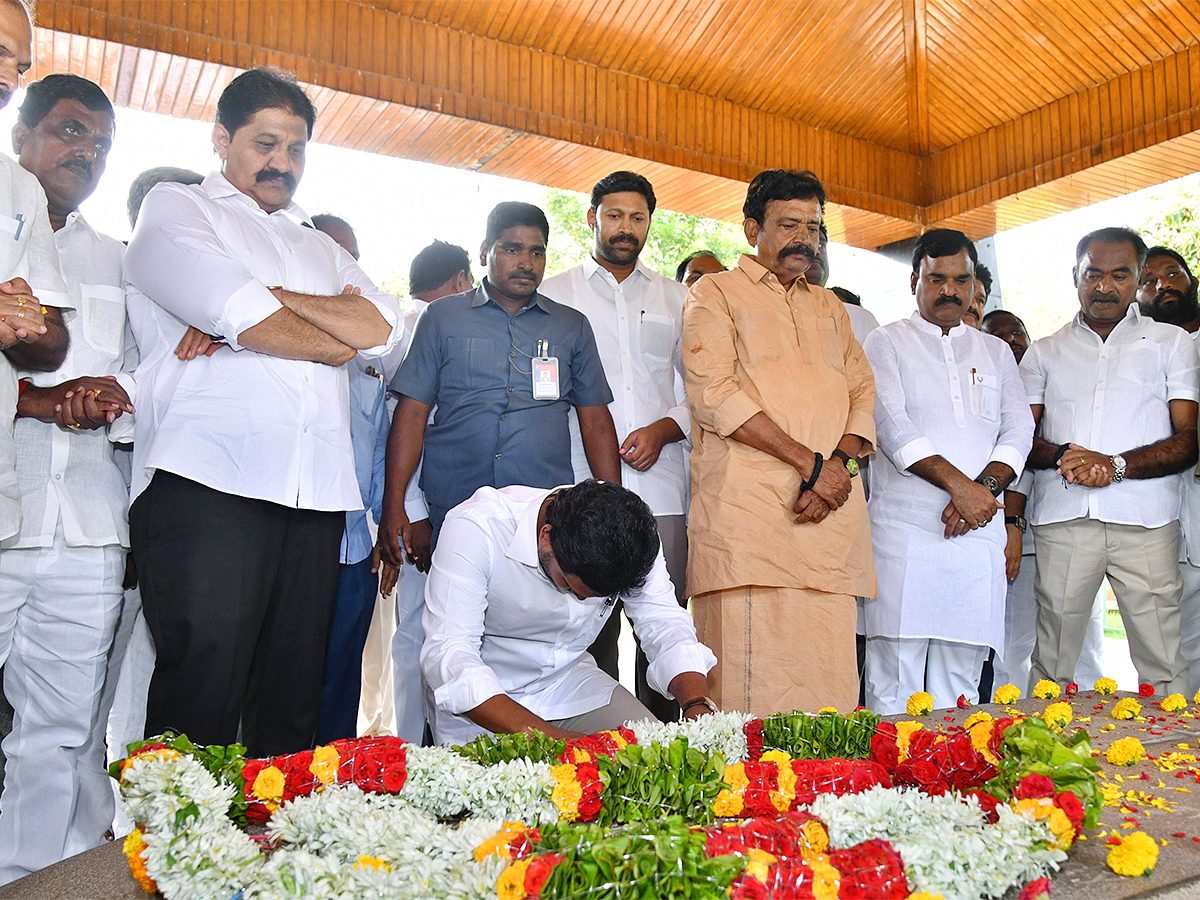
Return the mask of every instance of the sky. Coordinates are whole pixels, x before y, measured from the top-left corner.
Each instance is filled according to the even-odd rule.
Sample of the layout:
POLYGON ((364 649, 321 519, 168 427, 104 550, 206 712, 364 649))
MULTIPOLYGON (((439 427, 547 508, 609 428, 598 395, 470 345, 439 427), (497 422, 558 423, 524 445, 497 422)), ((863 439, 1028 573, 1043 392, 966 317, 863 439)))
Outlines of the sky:
MULTIPOLYGON (((535 184, 314 143, 309 145, 306 171, 294 199, 311 215, 327 211, 347 219, 357 231, 364 269, 377 283, 406 272, 413 255, 436 238, 463 246, 476 260, 488 211, 503 199, 538 203, 544 189, 535 184)), ((1136 223, 1146 200, 1163 186, 1090 206, 997 234, 995 246, 1004 305, 1024 317, 1033 337, 1045 336, 1073 316, 1078 307, 1070 275, 1075 243, 1082 234, 1100 226, 1136 223)), ((161 165, 187 167, 206 175, 219 164, 211 143, 212 124, 119 107, 113 150, 97 191, 81 208, 95 228, 119 239, 127 239, 131 231, 126 212, 128 185, 139 172, 161 165)), ((909 286, 910 267, 865 250, 830 244, 830 282, 857 292, 882 324, 909 316, 915 308, 909 286)), ((24 93, 20 90, 0 113, 0 134, 9 135, 24 93)), ((4 149, 11 154, 11 139, 4 140, 4 149)))

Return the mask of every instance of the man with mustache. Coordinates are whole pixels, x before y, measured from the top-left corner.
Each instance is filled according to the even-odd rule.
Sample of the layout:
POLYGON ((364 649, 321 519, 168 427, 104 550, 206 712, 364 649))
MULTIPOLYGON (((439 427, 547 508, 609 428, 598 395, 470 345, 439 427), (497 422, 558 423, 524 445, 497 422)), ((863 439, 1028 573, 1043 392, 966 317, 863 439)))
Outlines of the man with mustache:
POLYGON ((690 289, 683 313, 683 361, 687 394, 693 417, 692 496, 689 517, 688 587, 699 639, 714 650, 719 662, 707 679, 715 703, 758 715, 785 709, 854 708, 858 695, 855 635, 858 596, 875 596, 875 582, 865 498, 856 482, 857 458, 871 452, 874 438, 874 379, 842 304, 835 293, 810 284, 805 276, 817 253, 825 195, 820 179, 808 171, 766 170, 751 181, 744 206, 744 233, 755 254, 742 254, 734 270, 705 276, 690 289))
POLYGON ((1103 228, 1084 236, 1077 246, 1074 276, 1081 311, 1060 331, 1031 345, 1019 366, 1039 432, 1026 465, 1036 472, 1031 515, 1036 559, 1037 634, 1029 683, 1048 678, 1064 685, 1073 681, 1094 599, 1105 574, 1119 603, 1139 681, 1164 694, 1188 691, 1188 666, 1180 651, 1179 482, 1173 476, 1197 463, 1196 416, 1200 382, 1196 349, 1185 331, 1147 318, 1134 300, 1147 251, 1141 236, 1129 228, 1103 228))
POLYGON ((908 319, 883 326, 869 334, 864 348, 876 377, 875 418, 880 454, 872 466, 871 533, 879 585, 878 598, 863 603, 867 649, 864 675, 866 706, 883 715, 902 713, 911 694, 923 690, 932 694, 935 708, 952 707, 960 695, 977 704, 979 674, 990 648, 1003 651, 1006 583, 1004 553, 1006 538, 999 497, 1022 469, 1032 441, 1033 425, 1014 358, 1004 343, 965 325, 963 317, 975 297, 976 248, 963 232, 937 228, 922 235, 914 246, 911 284, 918 310, 908 319))
MULTIPOLYGON (((1156 246, 1149 249, 1138 287, 1137 299, 1143 313, 1157 321, 1177 325, 1192 334, 1193 341, 1200 340, 1200 305, 1197 298, 1198 282, 1183 256, 1166 246, 1156 246)), ((1183 540, 1180 565, 1183 587, 1180 603, 1182 653, 1189 666, 1191 690, 1200 689, 1200 482, 1193 471, 1185 471, 1181 473, 1182 495, 1180 522, 1183 540)))
MULTIPOLYGON (((591 324, 614 400, 609 406, 620 444, 623 484, 643 498, 655 514, 668 572, 681 605, 686 605, 685 583, 687 550, 686 521, 686 455, 691 419, 684 393, 681 354, 681 311, 687 288, 649 269, 638 257, 646 242, 656 202, 652 184, 640 174, 620 170, 604 177, 593 188, 586 220, 594 236, 592 252, 582 263, 543 282, 542 293, 585 314, 591 324)), ((679 705, 650 688, 646 677, 648 661, 639 646, 636 665, 636 696, 664 722, 678 720, 679 705)), ((618 678, 617 640, 621 629, 619 610, 611 616, 590 651, 604 672, 618 678)), ((576 480, 591 477, 576 421, 572 419, 572 458, 576 480)))
MULTIPOLYGON (((113 442, 132 438, 130 388, 137 347, 127 346, 122 267, 124 245, 93 230, 77 209, 94 191, 104 171, 115 128, 114 109, 98 85, 73 75, 55 74, 28 86, 12 138, 21 165, 39 179, 48 199, 48 214, 69 291, 69 350, 62 366, 53 373, 23 370, 15 430, 23 525, 15 541, 0 554, 0 646, 12 648, 5 663, 4 689, 16 712, 13 733, 6 742, 6 779, 0 817, 0 883, 99 845, 114 818, 114 799, 105 768, 105 723, 108 711, 103 692, 114 630, 122 604, 128 529, 128 488, 113 456, 113 442)), ((110 673, 115 680, 121 662, 117 657, 110 673)))
POLYGON ((212 137, 222 168, 198 185, 158 184, 146 195, 126 257, 129 314, 140 350, 130 526, 146 618, 157 652, 145 724, 149 735, 179 728, 199 743, 230 743, 240 734, 252 757, 291 752, 311 746, 319 715, 322 668, 346 511, 363 507, 351 447, 347 362, 357 354, 379 359, 403 332, 397 298, 379 291, 347 252, 315 227, 291 196, 303 173, 316 110, 292 74, 261 67, 235 77, 220 95, 212 137), (176 351, 189 326, 225 345, 190 359, 176 351))

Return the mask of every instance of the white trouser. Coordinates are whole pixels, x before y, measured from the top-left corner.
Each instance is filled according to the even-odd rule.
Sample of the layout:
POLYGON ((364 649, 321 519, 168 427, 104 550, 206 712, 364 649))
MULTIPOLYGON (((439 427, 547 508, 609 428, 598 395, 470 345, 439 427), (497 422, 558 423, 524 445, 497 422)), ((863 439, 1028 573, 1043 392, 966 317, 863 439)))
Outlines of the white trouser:
POLYGON ((114 797, 105 768, 100 703, 107 661, 121 603, 126 551, 119 546, 70 548, 59 534, 50 549, 6 549, 0 553, 0 663, 4 664, 4 693, 14 709, 13 731, 2 743, 6 759, 5 786, 0 802, 0 885, 101 844, 114 816, 114 797))
POLYGON ((1181 651, 1190 669, 1190 681, 1189 700, 1191 694, 1200 690, 1200 567, 1188 562, 1181 562, 1180 567, 1184 583, 1183 591, 1180 602, 1181 632, 1181 651))
POLYGON ((913 639, 868 636, 866 644, 866 661, 864 675, 866 707, 881 715, 904 714, 910 696, 919 690, 932 694, 935 709, 955 707, 960 694, 973 704, 978 703, 979 674, 990 649, 986 646, 934 639, 913 639))
POLYGON ((414 566, 406 563, 401 569, 396 594, 396 626, 392 644, 392 657, 393 661, 396 735, 402 739, 419 746, 422 742, 426 720, 425 702, 420 662, 420 654, 424 637, 422 618, 427 575, 419 572, 414 566))
MULTIPOLYGON (((155 659, 154 645, 142 611, 140 592, 135 588, 125 592, 107 667, 101 703, 101 715, 108 709, 106 737, 108 763, 124 758, 128 744, 144 737, 148 689, 153 672, 155 659)), ((118 802, 116 816, 113 826, 115 835, 120 837, 130 832, 134 825, 123 813, 118 802)), ((120 792, 117 781, 109 779, 115 796, 120 792)))
MULTIPOLYGON (((1036 627, 1037 605, 1034 589, 1036 570, 1036 559, 1033 554, 1023 555, 1017 578, 1008 585, 1005 621, 1006 635, 1003 659, 997 658, 994 663, 993 689, 1012 683, 1025 693, 1028 684, 1032 653, 1036 642, 1036 627)), ((1089 690, 1103 675, 1103 631, 1105 607, 1103 589, 1094 605, 1075 679, 1081 690, 1089 690)))

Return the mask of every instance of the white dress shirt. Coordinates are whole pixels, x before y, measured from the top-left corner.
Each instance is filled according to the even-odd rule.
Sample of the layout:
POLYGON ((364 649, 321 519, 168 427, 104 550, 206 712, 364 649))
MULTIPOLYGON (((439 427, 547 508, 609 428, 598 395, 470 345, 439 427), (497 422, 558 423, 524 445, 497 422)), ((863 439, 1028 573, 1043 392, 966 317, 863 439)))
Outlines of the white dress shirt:
MULTIPOLYGON (((587 650, 614 609, 611 599, 601 597, 579 600, 571 593, 560 592, 541 570, 537 550, 537 521, 542 502, 553 491, 517 486, 498 489, 485 487, 447 514, 427 581, 421 666, 436 709, 434 735, 439 743, 460 743, 484 731, 462 715, 495 695, 505 694, 545 719, 555 720, 582 714, 606 705, 617 683, 598 668, 587 650)), ((684 671, 706 674, 716 663, 714 655, 697 640, 691 617, 679 607, 660 551, 642 591, 621 597, 649 659, 648 683, 665 695, 671 680, 684 671)))
MULTIPOLYGON (((684 390, 681 358, 682 306, 687 294, 685 286, 656 273, 638 261, 632 273, 621 283, 589 255, 581 264, 545 280, 538 290, 547 296, 586 315, 592 327, 607 380, 615 400, 608 405, 621 444, 631 432, 666 417, 674 419, 685 436, 685 441, 665 444, 655 465, 644 473, 624 464, 621 469, 622 484, 643 498, 656 516, 685 515, 687 508, 686 442, 690 437, 691 417, 684 390)), ((570 411, 573 470, 577 481, 592 477, 585 453, 575 409, 570 411)))
MULTIPOLYGON (((1180 561, 1186 561, 1200 568, 1200 478, 1197 478, 1195 467, 1189 467, 1179 474, 1181 494, 1180 518, 1182 535, 1180 561)), ((1193 343, 1200 352, 1200 331, 1192 334, 1193 343)))
MULTIPOLYGON (((16 547, 52 547, 59 526, 68 546, 128 545, 128 487, 114 460, 111 438, 132 433, 116 426, 128 424, 129 415, 125 412, 109 427, 92 430, 70 430, 29 417, 16 420, 17 469, 22 495, 22 528, 16 547)), ((37 387, 47 388, 84 376, 118 375, 127 392, 133 383, 128 376, 137 365, 137 349, 127 337, 122 265, 125 248, 120 242, 96 232, 78 211, 70 214, 64 227, 54 234, 73 309, 63 311, 71 342, 63 365, 54 372, 19 372, 37 387)))
POLYGON ((1034 425, 1012 352, 1004 342, 960 323, 947 334, 915 312, 911 318, 880 327, 869 335, 864 349, 876 378, 875 418, 878 453, 872 464, 872 494, 868 503, 879 598, 864 600, 864 622, 868 636, 951 640, 1003 649, 1006 584, 1003 551, 1007 537, 1002 514, 998 513, 987 526, 947 541, 941 516, 950 499, 946 491, 909 471, 913 463, 938 454, 972 479, 990 462, 1004 463, 1019 477, 1032 443, 1034 425))
MULTIPOLYGON (((1197 350, 1188 333, 1173 325, 1161 324, 1141 314, 1136 301, 1104 341, 1078 315, 1056 333, 1035 342, 1026 352, 1019 367, 1030 405, 1045 405, 1038 433, 1053 445, 1073 443, 1102 454, 1115 455, 1165 439, 1173 434, 1168 401, 1178 399, 1196 401, 1200 392, 1197 350)), ((1036 471, 1030 523, 1039 526, 1085 517, 1113 524, 1159 527, 1179 518, 1179 479, 1175 476, 1150 479, 1128 479, 1097 489, 1074 484, 1064 488, 1060 477, 1053 468, 1036 471)))
POLYGON ((362 509, 351 446, 348 378, 345 368, 278 358, 241 348, 238 336, 282 308, 267 285, 300 293, 325 296, 339 295, 346 284, 356 285, 393 328, 386 342, 360 354, 379 358, 392 347, 403 328, 397 298, 379 291, 348 253, 312 226, 309 217, 294 203, 270 215, 218 173, 197 186, 159 184, 146 197, 126 259, 129 315, 143 356, 138 371, 138 410, 132 494, 135 499, 159 467, 228 494, 268 501, 295 508, 332 511, 362 509), (173 352, 189 324, 228 343, 212 356, 181 362, 173 352))
MULTIPOLYGON (((0 282, 20 277, 29 282, 34 294, 43 304, 64 308, 70 305, 48 216, 46 195, 36 177, 6 155, 0 153, 0 282)), ((18 399, 18 376, 7 357, 0 353, 0 499, 0 541, 17 535, 21 522, 21 503, 16 470, 16 453, 12 427, 18 399)))
POLYGON ((878 320, 871 312, 860 306, 846 302, 845 309, 850 321, 853 334, 860 344, 864 344, 867 337, 870 333, 880 327, 878 320))

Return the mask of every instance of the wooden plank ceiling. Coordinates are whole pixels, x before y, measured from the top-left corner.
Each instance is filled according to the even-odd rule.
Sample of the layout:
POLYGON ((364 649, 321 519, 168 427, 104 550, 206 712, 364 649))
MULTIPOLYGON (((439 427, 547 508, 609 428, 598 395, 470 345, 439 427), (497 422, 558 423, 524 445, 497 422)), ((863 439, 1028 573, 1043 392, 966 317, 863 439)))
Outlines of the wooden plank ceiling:
POLYGON ((283 65, 311 87, 318 109, 317 140, 583 191, 615 168, 636 168, 652 179, 663 207, 738 221, 747 180, 771 166, 813 168, 825 181, 831 201, 828 217, 833 239, 872 248, 948 223, 977 237, 1200 170, 1200 0, 788 0, 765 5, 759 0, 39 0, 35 76, 68 70, 96 80, 122 106, 211 120, 221 88, 241 69, 258 64, 283 65))

